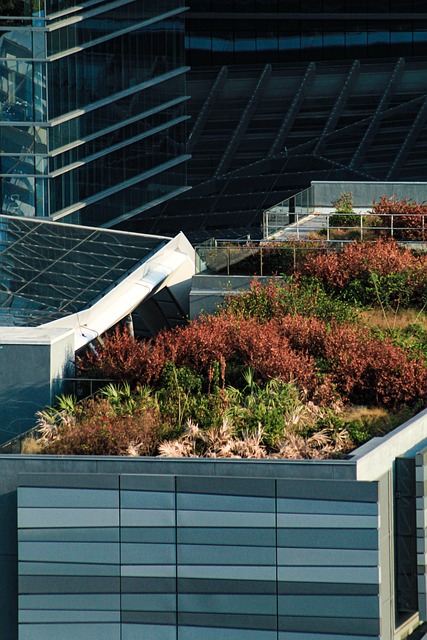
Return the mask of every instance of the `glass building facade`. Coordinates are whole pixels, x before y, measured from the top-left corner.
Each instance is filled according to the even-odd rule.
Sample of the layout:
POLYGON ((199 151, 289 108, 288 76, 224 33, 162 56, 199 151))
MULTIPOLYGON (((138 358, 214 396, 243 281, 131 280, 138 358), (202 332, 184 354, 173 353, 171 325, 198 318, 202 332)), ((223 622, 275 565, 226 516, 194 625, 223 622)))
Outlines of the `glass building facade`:
POLYGON ((190 11, 187 15, 186 42, 189 63, 193 67, 204 65, 263 63, 281 63, 319 60, 380 59, 401 56, 408 57, 425 55, 427 44, 427 0, 193 0, 190 4, 190 11))
POLYGON ((0 5, 0 190, 1 212, 89 225, 111 226, 130 218, 186 189, 185 163, 188 157, 185 151, 185 79, 183 14, 185 10, 182 0, 85 0, 4 0, 0 5))

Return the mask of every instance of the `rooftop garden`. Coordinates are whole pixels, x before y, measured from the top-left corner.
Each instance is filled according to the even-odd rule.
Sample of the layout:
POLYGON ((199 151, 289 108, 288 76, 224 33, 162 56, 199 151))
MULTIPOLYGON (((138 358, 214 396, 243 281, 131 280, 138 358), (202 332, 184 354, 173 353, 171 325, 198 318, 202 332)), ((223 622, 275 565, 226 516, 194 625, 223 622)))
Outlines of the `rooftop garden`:
POLYGON ((93 397, 79 402, 70 396, 59 398, 59 406, 40 412, 37 436, 24 442, 24 452, 32 453, 261 458, 341 458, 372 437, 386 433, 427 405, 427 256, 399 246, 394 239, 381 239, 372 243, 348 243, 341 252, 307 254, 291 275, 273 278, 265 284, 255 278, 249 290, 237 296, 229 296, 216 314, 188 322, 186 326, 163 332, 151 341, 138 341, 125 329, 117 328, 76 361, 79 376, 114 380, 93 397))
MULTIPOLYGON (((342 193, 339 199, 332 203, 334 210, 328 213, 317 212, 320 216, 321 221, 316 221, 316 213, 307 215, 311 212, 302 210, 299 214, 295 214, 297 222, 295 226, 286 229, 287 233, 285 237, 276 229, 276 241, 272 240, 252 241, 248 239, 240 242, 232 241, 217 241, 205 243, 196 249, 201 262, 202 270, 212 273, 231 275, 241 275, 254 274, 262 276, 270 276, 278 273, 290 275, 299 270, 309 255, 335 252, 341 244, 352 242, 373 242, 389 238, 418 247, 427 241, 427 203, 419 204, 409 199, 399 200, 395 197, 389 198, 383 195, 378 202, 374 201, 370 210, 356 211, 353 205, 353 197, 351 193, 342 193)), ((278 214, 274 213, 273 219, 282 214, 282 225, 287 225, 288 213, 278 214)), ((272 221, 273 228, 278 224, 272 221)))

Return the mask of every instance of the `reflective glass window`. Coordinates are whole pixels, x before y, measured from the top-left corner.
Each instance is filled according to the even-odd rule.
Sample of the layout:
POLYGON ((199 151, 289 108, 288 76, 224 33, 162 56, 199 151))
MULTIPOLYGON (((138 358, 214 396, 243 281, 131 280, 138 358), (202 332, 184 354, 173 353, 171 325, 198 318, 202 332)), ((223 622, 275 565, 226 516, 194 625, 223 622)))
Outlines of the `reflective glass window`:
POLYGON ((417 27, 413 35, 413 49, 414 55, 418 56, 422 56, 426 54, 427 48, 427 28, 423 29, 417 27))
POLYGON ((50 85, 49 118, 56 117, 133 87, 175 69, 180 64, 180 51, 178 46, 180 21, 174 20, 170 22, 158 23, 118 37, 72 55, 53 61, 50 68, 50 85))
POLYGON ((390 32, 388 26, 379 27, 371 25, 368 25, 368 41, 369 55, 371 55, 380 58, 386 58, 390 56, 390 32))
POLYGON ((391 49, 394 55, 399 56, 411 56, 413 53, 412 43, 413 39, 412 24, 404 21, 400 21, 397 23, 391 23, 391 27, 390 40, 392 47, 391 49))
POLYGON ((167 102, 181 98, 184 94, 185 87, 183 75, 179 75, 166 81, 136 92, 116 101, 112 101, 101 107, 91 110, 80 116, 63 122, 49 129, 50 143, 50 149, 54 150, 80 140, 112 126, 117 126, 128 119, 137 117, 151 109, 157 108, 163 110, 168 109, 167 102))
POLYGON ((183 133, 183 125, 181 124, 164 130, 156 136, 152 136, 113 151, 99 158, 51 179, 51 192, 52 212, 59 211, 109 188, 120 184, 138 176, 176 157, 182 149, 180 145, 183 133))
POLYGON ((288 21, 287 28, 286 30, 280 30, 278 42, 279 46, 279 61, 294 60, 298 60, 300 54, 301 42, 300 25, 299 21, 288 21))
POLYGON ((114 145, 120 144, 134 137, 144 135, 157 135, 156 131, 158 127, 165 127, 171 120, 184 117, 184 105, 181 103, 176 106, 157 112, 152 115, 146 117, 142 117, 128 125, 124 125, 109 132, 86 141, 85 143, 54 156, 51 160, 51 172, 73 163, 89 157, 94 154, 104 152, 114 145))
POLYGON ((301 60, 311 60, 315 57, 319 58, 319 53, 322 49, 323 39, 322 31, 318 27, 308 28, 302 22, 301 45, 301 60))
POLYGON ((368 41, 367 26, 366 22, 362 23, 356 23, 352 22, 347 28, 345 35, 345 40, 346 54, 351 58, 367 58, 367 45, 368 41))

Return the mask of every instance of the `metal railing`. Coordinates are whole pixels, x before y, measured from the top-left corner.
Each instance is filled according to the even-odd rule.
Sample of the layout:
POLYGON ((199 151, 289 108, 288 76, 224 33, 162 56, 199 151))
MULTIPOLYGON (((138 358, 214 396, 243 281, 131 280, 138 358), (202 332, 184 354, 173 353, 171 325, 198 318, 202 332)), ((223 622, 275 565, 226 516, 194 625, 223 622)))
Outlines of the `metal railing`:
POLYGON ((247 275, 251 276, 292 275, 301 261, 311 254, 338 250, 342 248, 343 243, 307 242, 280 242, 268 243, 257 241, 245 245, 228 242, 227 244, 219 244, 215 247, 196 247, 196 253, 199 257, 199 262, 205 266, 202 272, 222 275, 247 275))
POLYGON ((309 212, 305 211, 294 213, 294 223, 289 224, 289 215, 286 211, 281 212, 268 210, 264 213, 264 240, 275 240, 279 241, 309 239, 313 241, 374 241, 381 237, 392 237, 400 242, 407 243, 419 242, 423 243, 427 241, 427 215, 402 213, 378 215, 364 209, 348 214, 321 210, 309 212))
POLYGON ((264 238, 270 237, 277 232, 282 230, 285 226, 292 225, 303 219, 314 211, 315 205, 314 197, 315 195, 313 186, 302 191, 280 202, 266 210, 263 215, 263 232, 264 238))
POLYGON ((412 246, 420 250, 427 251, 427 215, 392 214, 379 216, 365 211, 351 214, 338 214, 334 212, 306 214, 295 213, 295 222, 272 237, 261 241, 241 240, 213 240, 196 247, 198 274, 203 272, 230 275, 291 275, 307 255, 320 252, 339 251, 349 242, 360 241, 373 242, 381 238, 392 237, 401 244, 412 246))

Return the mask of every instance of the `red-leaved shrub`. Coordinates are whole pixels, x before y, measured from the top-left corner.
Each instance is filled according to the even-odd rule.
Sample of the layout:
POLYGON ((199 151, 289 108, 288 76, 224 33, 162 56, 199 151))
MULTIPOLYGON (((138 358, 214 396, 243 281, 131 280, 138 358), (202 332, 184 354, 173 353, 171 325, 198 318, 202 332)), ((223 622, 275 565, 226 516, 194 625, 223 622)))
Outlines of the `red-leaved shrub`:
POLYGON ((379 276, 384 276, 408 270, 415 272, 422 270, 423 274, 427 264, 427 258, 414 255, 410 249, 399 246, 396 241, 391 239, 380 239, 374 243, 358 243, 354 242, 348 243, 341 252, 325 254, 309 257, 301 268, 301 274, 317 277, 328 289, 337 290, 348 285, 350 281, 357 280, 365 281, 369 279, 370 273, 373 272, 379 276))
POLYGON ((374 201, 373 205, 372 214, 382 217, 382 226, 386 227, 395 239, 410 241, 415 241, 419 240, 424 241, 427 237, 427 205, 425 202, 418 204, 411 199, 405 198, 399 201, 396 195, 391 198, 386 196, 382 196, 379 202, 374 201))
POLYGON ((79 374, 85 377, 99 378, 120 381, 126 381, 132 386, 138 383, 148 384, 157 380, 166 361, 160 341, 155 349, 151 341, 140 341, 131 335, 127 327, 123 329, 116 327, 114 331, 106 334, 101 343, 98 343, 93 351, 88 350, 76 360, 76 367, 79 374))

